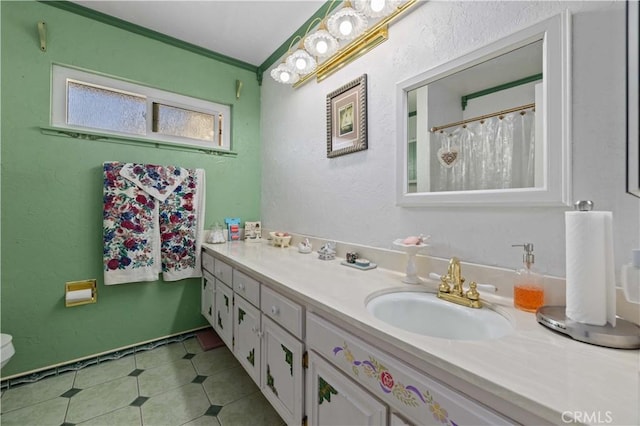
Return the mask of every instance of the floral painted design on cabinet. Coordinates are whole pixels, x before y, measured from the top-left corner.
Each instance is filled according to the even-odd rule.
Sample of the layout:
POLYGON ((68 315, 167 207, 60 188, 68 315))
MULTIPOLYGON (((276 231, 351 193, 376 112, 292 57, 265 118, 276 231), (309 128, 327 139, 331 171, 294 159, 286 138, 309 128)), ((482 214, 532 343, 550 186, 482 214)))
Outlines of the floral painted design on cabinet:
POLYGON ((271 374, 271 372, 269 364, 267 364, 266 381, 267 387, 269 387, 276 396, 278 396, 278 392, 275 386, 274 378, 271 374))
POLYGON ((343 346, 334 347, 333 352, 334 356, 342 355, 342 359, 350 364, 353 374, 359 377, 361 372, 369 379, 376 380, 382 392, 392 395, 405 405, 416 407, 423 404, 429 406, 429 409, 435 419, 443 424, 451 426, 458 426, 455 422, 448 418, 448 414, 447 410, 434 400, 428 389, 422 391, 415 386, 403 384, 395 380, 392 372, 372 356, 367 360, 356 360, 353 354, 345 342, 343 346))
POLYGON ((320 405, 326 400, 329 404, 331 401, 331 394, 336 395, 338 394, 337 390, 322 378, 323 377, 318 376, 318 405, 320 405))
POLYGON ((290 369, 290 373, 292 377, 293 375, 293 358, 292 351, 282 344, 281 345, 282 349, 285 353, 285 362, 289 365, 290 369))

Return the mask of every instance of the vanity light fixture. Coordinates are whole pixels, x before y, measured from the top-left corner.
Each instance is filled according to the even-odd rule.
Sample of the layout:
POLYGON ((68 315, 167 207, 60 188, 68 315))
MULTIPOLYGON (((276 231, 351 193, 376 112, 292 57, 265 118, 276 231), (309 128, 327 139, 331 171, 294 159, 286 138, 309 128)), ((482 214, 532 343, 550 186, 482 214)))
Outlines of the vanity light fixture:
POLYGON ((272 78, 278 82, 284 84, 292 84, 296 83, 299 79, 299 75, 285 63, 282 63, 272 70, 270 74, 271 74, 272 78))
MULTIPOLYGON (((309 55, 304 56, 304 52, 295 56, 301 49, 300 48, 292 54, 288 55, 284 62, 283 62, 271 71, 271 77, 278 82, 284 84, 295 84, 300 78, 301 74, 306 74, 312 71, 316 66, 315 60, 309 55), (313 62, 312 67, 310 61, 307 60, 309 59, 313 62)), ((302 37, 298 36, 291 41, 288 51, 290 53, 292 44, 302 37)))
POLYGON ((362 34, 367 27, 367 18, 361 13, 355 10, 349 0, 346 0, 343 7, 329 17, 327 21, 327 26, 329 33, 338 39, 343 40, 351 40, 362 34))
POLYGON ((305 50, 301 46, 297 50, 287 57, 286 61, 286 65, 300 75, 304 75, 307 74, 315 69, 317 64, 316 60, 305 50))
POLYGON ((318 30, 306 37, 304 43, 305 48, 310 54, 319 58, 324 58, 333 55, 338 50, 339 46, 338 40, 329 33, 326 28, 326 24, 323 21, 320 25, 318 30))
POLYGON ((286 56, 282 63, 271 71, 271 75, 277 82, 298 87, 306 82, 315 75, 319 81, 326 77, 351 61, 362 55, 388 38, 388 24, 401 14, 417 3, 417 0, 355 0, 355 8, 350 0, 342 1, 342 7, 331 12, 333 3, 339 0, 332 0, 323 19, 316 18, 310 22, 303 36, 297 35, 292 39, 286 56), (299 41, 298 48, 291 54, 291 47, 299 41), (314 25, 318 25, 317 29, 310 32, 314 25))
POLYGON ((365 16, 373 18, 378 18, 386 15, 390 13, 397 7, 401 0, 355 0, 354 5, 356 10, 364 14, 365 16))

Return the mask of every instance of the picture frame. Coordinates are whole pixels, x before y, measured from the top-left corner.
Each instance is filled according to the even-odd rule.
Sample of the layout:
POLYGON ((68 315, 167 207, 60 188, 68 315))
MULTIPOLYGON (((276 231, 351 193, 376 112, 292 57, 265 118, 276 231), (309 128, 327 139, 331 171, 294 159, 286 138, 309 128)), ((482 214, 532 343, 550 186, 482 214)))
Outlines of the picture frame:
POLYGON ((328 94, 326 100, 327 128, 327 157, 331 158, 368 149, 367 134, 367 73, 328 94))

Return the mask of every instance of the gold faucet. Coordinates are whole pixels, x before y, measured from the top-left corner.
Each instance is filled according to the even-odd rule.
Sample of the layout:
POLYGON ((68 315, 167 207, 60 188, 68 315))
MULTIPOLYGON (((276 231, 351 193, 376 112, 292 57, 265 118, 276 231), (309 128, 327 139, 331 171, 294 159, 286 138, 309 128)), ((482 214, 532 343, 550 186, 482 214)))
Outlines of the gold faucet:
POLYGON ((438 297, 451 302, 473 308, 481 308, 480 296, 475 282, 471 282, 469 286, 469 290, 464 291, 463 284, 465 280, 461 274, 461 266, 458 257, 452 257, 449 263, 447 275, 441 276, 441 282, 438 291, 438 297))

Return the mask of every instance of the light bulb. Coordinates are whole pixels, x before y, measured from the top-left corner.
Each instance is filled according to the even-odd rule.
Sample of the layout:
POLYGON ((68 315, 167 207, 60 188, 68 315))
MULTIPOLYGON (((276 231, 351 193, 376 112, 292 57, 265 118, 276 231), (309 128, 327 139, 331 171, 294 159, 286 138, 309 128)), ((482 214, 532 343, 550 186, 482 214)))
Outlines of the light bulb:
POLYGON ((339 30, 342 35, 346 36, 352 33, 353 27, 352 23, 348 20, 343 20, 339 25, 339 30))
POLYGON ((305 69, 307 65, 306 61, 302 58, 298 58, 295 62, 295 65, 298 70, 303 70, 305 69))
POLYGON ((319 40, 315 47, 317 51, 319 54, 323 54, 327 52, 328 48, 328 44, 323 40, 319 40))
POLYGON ((371 10, 375 12, 379 12, 384 9, 385 5, 385 0, 372 0, 371 3, 371 10))
POLYGON ((280 78, 284 84, 290 80, 290 74, 288 72, 284 71, 280 74, 280 78))

